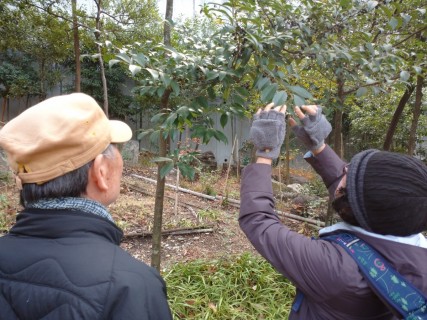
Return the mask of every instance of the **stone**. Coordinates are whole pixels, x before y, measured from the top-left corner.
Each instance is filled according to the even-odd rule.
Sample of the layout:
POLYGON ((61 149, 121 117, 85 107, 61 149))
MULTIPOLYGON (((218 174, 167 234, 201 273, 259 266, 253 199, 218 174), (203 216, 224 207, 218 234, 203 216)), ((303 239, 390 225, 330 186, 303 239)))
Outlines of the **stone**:
POLYGON ((135 165, 138 164, 139 160, 139 141, 135 140, 130 140, 124 144, 123 148, 121 152, 124 162, 131 165, 135 165))

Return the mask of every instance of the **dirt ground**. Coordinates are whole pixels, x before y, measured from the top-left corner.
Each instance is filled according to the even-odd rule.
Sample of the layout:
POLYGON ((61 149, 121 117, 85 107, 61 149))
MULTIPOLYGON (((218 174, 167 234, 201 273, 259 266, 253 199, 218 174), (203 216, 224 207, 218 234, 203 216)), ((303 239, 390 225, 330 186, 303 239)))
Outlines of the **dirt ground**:
MULTIPOLYGON (((257 254, 240 229, 237 220, 239 209, 239 179, 235 174, 228 177, 225 171, 208 174, 208 179, 202 175, 197 181, 193 182, 186 181, 181 179, 179 187, 199 193, 209 191, 211 199, 185 192, 176 192, 173 187, 176 182, 176 173, 170 174, 167 178, 166 196, 164 202, 161 268, 166 269, 177 262, 185 262, 197 259, 218 259, 248 252, 257 254), (226 200, 222 199, 227 194, 226 200)), ((115 221, 123 230, 125 235, 121 246, 136 258, 150 264, 151 252, 153 216, 155 199, 155 191, 156 169, 139 166, 135 167, 125 166, 123 174, 120 197, 109 209, 115 221)), ((18 201, 17 190, 13 182, 0 185, 2 211, 6 213, 6 220, 0 221, 4 231, 12 225, 16 214, 21 208, 18 201)), ((284 218, 284 223, 299 232, 312 232, 306 230, 307 225, 296 220, 284 218)), ((282 206, 281 210, 285 212, 291 209, 282 206)))

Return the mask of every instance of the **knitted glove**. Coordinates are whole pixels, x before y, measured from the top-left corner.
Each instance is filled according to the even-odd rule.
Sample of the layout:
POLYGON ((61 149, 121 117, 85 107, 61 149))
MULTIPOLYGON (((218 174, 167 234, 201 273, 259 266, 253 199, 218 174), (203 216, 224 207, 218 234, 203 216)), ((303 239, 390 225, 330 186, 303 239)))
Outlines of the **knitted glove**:
POLYGON ((309 149, 313 151, 320 148, 324 144, 324 139, 328 136, 332 129, 331 125, 326 118, 322 113, 322 108, 318 105, 317 111, 315 115, 307 115, 301 120, 302 126, 298 125, 291 128, 299 140, 309 149))
POLYGON ((262 111, 258 114, 254 114, 252 126, 250 130, 250 138, 257 149, 256 156, 272 159, 276 159, 280 153, 280 149, 284 139, 286 130, 285 115, 273 109, 268 111, 262 111))

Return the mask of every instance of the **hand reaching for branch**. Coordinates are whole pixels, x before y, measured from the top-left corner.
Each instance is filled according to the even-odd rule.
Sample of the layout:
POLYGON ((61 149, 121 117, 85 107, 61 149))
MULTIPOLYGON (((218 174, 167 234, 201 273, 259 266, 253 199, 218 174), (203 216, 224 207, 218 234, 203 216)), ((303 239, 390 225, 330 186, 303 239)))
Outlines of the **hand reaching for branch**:
POLYGON ((292 118, 289 119, 289 123, 293 131, 299 140, 309 149, 316 154, 319 150, 323 150, 325 144, 323 140, 328 136, 332 129, 331 125, 322 113, 322 107, 315 105, 302 105, 304 106, 294 108, 295 113, 298 117, 302 125, 298 125, 296 121, 292 118))
POLYGON ((257 151, 256 152, 256 156, 268 159, 276 159, 280 153, 280 149, 284 139, 286 130, 285 114, 286 110, 286 105, 279 106, 272 109, 275 103, 269 103, 263 110, 259 109, 253 118, 253 122, 250 131, 250 138, 253 142, 257 151))

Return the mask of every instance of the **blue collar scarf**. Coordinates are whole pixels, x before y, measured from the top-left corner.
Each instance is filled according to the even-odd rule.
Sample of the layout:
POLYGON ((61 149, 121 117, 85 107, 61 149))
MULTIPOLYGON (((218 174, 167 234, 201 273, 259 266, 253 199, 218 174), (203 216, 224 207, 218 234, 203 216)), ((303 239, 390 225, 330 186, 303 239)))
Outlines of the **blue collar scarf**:
POLYGON ((94 214, 101 217, 105 218, 114 223, 113 218, 104 206, 97 202, 86 198, 68 197, 63 197, 59 198, 55 198, 43 199, 33 202, 27 204, 25 208, 48 209, 69 209, 72 211, 82 211, 89 214, 94 214))

